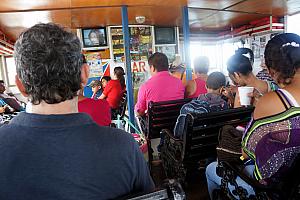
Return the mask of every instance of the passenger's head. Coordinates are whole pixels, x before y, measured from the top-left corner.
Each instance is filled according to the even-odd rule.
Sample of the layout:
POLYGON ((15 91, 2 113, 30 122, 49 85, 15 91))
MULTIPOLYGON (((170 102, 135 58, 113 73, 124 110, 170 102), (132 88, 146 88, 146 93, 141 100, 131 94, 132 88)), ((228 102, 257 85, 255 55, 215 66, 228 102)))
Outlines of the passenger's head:
POLYGON ((150 72, 152 75, 156 73, 157 72, 168 71, 168 59, 166 55, 162 53, 158 52, 156 52, 149 57, 148 61, 150 68, 150 72))
POLYGON ((88 76, 88 68, 84 67, 83 66, 80 41, 76 35, 63 29, 62 27, 54 24, 37 24, 21 34, 15 44, 15 50, 14 54, 17 71, 16 83, 22 94, 29 97, 32 103, 36 105, 41 103, 43 101, 49 104, 54 104, 70 100, 77 96, 77 94, 81 87, 81 83, 85 84, 88 76))
POLYGON ((99 92, 97 91, 100 90, 101 88, 101 81, 99 80, 93 80, 89 85, 90 88, 91 86, 93 93, 99 92))
POLYGON ((101 79, 101 83, 103 90, 105 88, 107 84, 111 79, 111 77, 109 76, 103 76, 101 79))
POLYGON ((195 73, 202 74, 207 74, 209 70, 209 61, 208 57, 204 56, 200 56, 194 59, 194 69, 195 73))
POLYGON ((0 80, 0 94, 3 94, 5 91, 6 90, 5 85, 3 80, 0 80))
POLYGON ((265 50, 265 62, 271 76, 278 84, 282 86, 290 84, 296 72, 300 67, 300 46, 299 48, 300 40, 300 36, 296 34, 292 33, 285 33, 274 36, 267 44, 265 50))
POLYGON ((230 79, 232 80, 235 85, 244 86, 246 85, 245 80, 252 72, 252 66, 250 61, 249 58, 241 54, 236 54, 232 56, 231 56, 228 61, 227 64, 227 68, 229 75, 230 79))
POLYGON ((114 73, 115 77, 119 80, 122 88, 125 88, 125 79, 124 77, 125 73, 123 68, 121 67, 115 67, 114 69, 114 73))
POLYGON ((222 88, 226 86, 226 78, 224 74, 220 72, 212 72, 208 77, 206 82, 206 86, 208 90, 209 94, 211 92, 217 93, 215 92, 220 93, 222 88))

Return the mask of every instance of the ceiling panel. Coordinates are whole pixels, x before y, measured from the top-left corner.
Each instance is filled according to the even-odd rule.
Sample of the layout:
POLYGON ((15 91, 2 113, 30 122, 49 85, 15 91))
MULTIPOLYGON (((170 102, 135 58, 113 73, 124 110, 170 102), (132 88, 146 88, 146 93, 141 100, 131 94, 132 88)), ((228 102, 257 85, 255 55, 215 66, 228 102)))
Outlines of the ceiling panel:
POLYGON ((49 10, 58 9, 64 9, 82 7, 91 7, 112 6, 118 6, 122 5, 135 6, 176 6, 180 7, 181 6, 187 5, 187 0, 166 0, 162 1, 154 0, 1 0, 0 12, 22 11, 29 10, 42 10, 51 9, 49 10))
POLYGON ((189 20, 191 28, 193 28, 196 24, 196 27, 198 23, 199 25, 199 22, 207 18, 208 17, 213 15, 217 13, 215 12, 219 12, 218 11, 210 10, 205 10, 193 9, 189 8, 189 20))
POLYGON ((71 13, 70 11, 62 10, 64 11, 58 10, 60 11, 36 11, 28 12, 6 13, 0 13, 0 29, 4 31, 12 40, 16 39, 19 34, 25 29, 30 27, 37 23, 41 22, 46 23, 50 22, 54 22, 66 27, 71 27, 71 13))
POLYGON ((168 7, 162 6, 156 7, 158 6, 152 7, 153 6, 149 7, 130 7, 128 8, 129 18, 129 23, 134 24, 136 24, 135 19, 136 16, 142 15, 146 16, 146 24, 156 25, 163 26, 181 26, 182 22, 182 14, 181 16, 182 11, 180 7, 168 7))
POLYGON ((71 7, 76 7, 95 6, 118 6, 122 5, 135 6, 139 6, 137 5, 143 6, 147 6, 145 5, 152 6, 182 6, 187 4, 187 0, 70 0, 72 1, 71 5, 73 6, 71 7))
POLYGON ((122 23, 121 18, 121 9, 118 7, 114 7, 112 8, 96 8, 82 9, 78 9, 72 10, 72 28, 83 27, 94 27, 99 26, 114 25, 118 25, 122 23))
MULTIPOLYGON (((252 12, 263 13, 273 15, 277 15, 275 16, 281 15, 286 12, 287 5, 286 0, 248 0, 230 8, 228 9, 231 10, 241 11, 248 12, 252 12)), ((298 0, 297 0, 299 4, 300 2, 299 0, 298 0)), ((289 0, 292 1, 296 1, 294 0, 289 0)))
POLYGON ((292 14, 299 13, 300 11, 300 0, 291 0, 287 1, 287 14, 291 15, 292 14))
POLYGON ((69 8, 71 4, 71 0, 1 0, 0 12, 11 11, 30 10, 35 9, 33 10, 40 9, 50 9, 65 8, 69 8))
POLYGON ((241 2, 241 0, 188 0, 188 5, 189 7, 202 8, 220 9, 223 9, 235 4, 239 2, 241 2))
MULTIPOLYGON (((121 7, 110 7, 112 8, 106 7, 108 8, 100 8, 78 9, 72 10, 72 28, 85 27, 105 26, 110 25, 122 25, 121 12, 121 7)), ((146 17, 146 20, 144 24, 158 25, 165 26, 181 26, 181 8, 177 7, 172 8, 173 15, 165 11, 166 9, 170 9, 170 7, 160 7, 145 6, 141 7, 128 7, 128 14, 129 24, 137 24, 134 17, 142 15, 146 17)))
POLYGON ((249 22, 250 21, 263 18, 266 15, 253 14, 249 14, 230 12, 224 11, 220 11, 215 14, 202 20, 200 20, 197 23, 193 24, 192 29, 196 29, 196 28, 204 30, 209 30, 218 29, 216 30, 228 29, 232 26, 237 27, 244 24, 249 22))

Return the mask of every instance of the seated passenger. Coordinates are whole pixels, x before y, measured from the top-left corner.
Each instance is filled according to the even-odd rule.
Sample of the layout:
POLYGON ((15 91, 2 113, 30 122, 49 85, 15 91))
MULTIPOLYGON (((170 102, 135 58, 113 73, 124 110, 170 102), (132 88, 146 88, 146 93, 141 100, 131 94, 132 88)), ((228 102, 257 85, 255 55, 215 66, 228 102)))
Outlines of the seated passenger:
POLYGON ((265 66, 265 61, 263 58, 263 60, 260 66, 261 66, 262 69, 256 74, 256 77, 261 80, 265 81, 269 81, 274 82, 274 81, 271 77, 268 70, 266 64, 265 66))
POLYGON ((109 76, 103 76, 101 79, 101 86, 102 90, 104 90, 108 83, 111 79, 111 77, 109 76))
POLYGON ((138 92, 138 99, 136 104, 135 109, 138 115, 143 116, 147 109, 148 105, 150 101, 156 102, 165 101, 175 100, 184 98, 184 86, 180 80, 170 75, 168 71, 168 60, 165 54, 157 52, 149 57, 148 62, 149 62, 151 78, 141 86, 138 92))
POLYGON ((74 34, 54 24, 37 24, 22 33, 16 41, 14 54, 17 68, 16 84, 21 93, 29 98, 32 104, 32 113, 21 112, 8 124, 0 127, 0 144, 1 148, 0 155, 0 199, 11 200, 38 199, 63 199, 67 200, 98 199, 114 199, 126 195, 138 192, 146 192, 155 188, 149 173, 149 169, 139 148, 137 143, 131 135, 119 129, 98 126, 86 113, 78 113, 77 101, 77 95, 82 85, 87 83, 89 72, 87 65, 82 65, 81 46, 79 38, 74 34))
MULTIPOLYGON (((299 46, 300 42, 300 36, 292 33, 278 34, 267 43, 265 51, 266 64, 270 72, 271 77, 280 85, 284 88, 269 93, 260 98, 256 106, 253 117, 244 134, 242 142, 242 152, 244 159, 251 159, 255 164, 246 166, 245 171, 252 177, 256 179, 261 183, 266 185, 273 184, 278 184, 286 174, 294 160, 300 152, 300 133, 299 128, 300 106, 300 50, 299 46)), ((221 178, 216 173, 217 161, 209 165, 206 170, 206 174, 209 192, 211 199, 213 194, 213 190, 220 188, 221 178)), ((236 183, 246 189, 249 195, 254 193, 253 188, 237 176, 236 183)), ((233 186, 228 187, 231 191, 233 186)))
POLYGON ((207 89, 208 93, 206 94, 201 94, 198 98, 197 100, 193 100, 182 107, 174 129, 174 136, 178 138, 182 138, 182 136, 185 131, 184 132, 185 122, 185 118, 188 112, 189 113, 193 115, 194 115, 211 112, 216 112, 228 109, 229 107, 228 103, 222 98, 222 91, 226 84, 226 78, 223 73, 219 72, 213 72, 208 76, 206 84, 207 89))
MULTIPOLYGON (((278 89, 277 85, 272 82, 259 80, 253 73, 252 70, 252 65, 248 57, 244 56, 241 52, 237 52, 236 54, 230 57, 227 63, 227 68, 229 75, 229 76, 233 83, 237 86, 251 86, 255 88, 254 94, 253 94, 255 98, 252 100, 254 100, 253 104, 255 105, 259 97, 266 93, 278 89)), ((234 105, 234 107, 241 107, 239 94, 237 90, 236 93, 234 105)))
POLYGON ((126 88, 125 83, 124 75, 125 75, 124 71, 122 67, 115 67, 114 70, 114 74, 112 80, 109 81, 103 91, 103 92, 99 98, 100 99, 106 99, 112 109, 118 109, 120 104, 120 101, 126 88))
MULTIPOLYGON (((175 60, 171 65, 170 63, 169 69, 169 73, 170 71, 171 75, 181 80, 185 88, 187 84, 186 75, 186 66, 182 63, 181 58, 179 54, 176 54, 175 56, 175 60)), ((196 78, 194 74, 192 74, 192 80, 194 80, 196 78)))
POLYGON ((226 85, 226 78, 224 74, 220 72, 212 72, 208 77, 206 82, 207 94, 201 94, 198 98, 197 100, 209 102, 211 110, 209 111, 211 112, 222 111, 220 110, 228 109, 229 105, 228 104, 224 99, 223 92, 223 90, 226 85))
POLYGON ((194 60, 194 68, 195 74, 197 78, 193 80, 190 80, 187 84, 185 92, 185 97, 189 98, 193 98, 197 97, 201 94, 203 94, 207 93, 206 85, 207 75, 209 68, 209 62, 208 58, 204 56, 200 56, 194 60))
POLYGON ((8 112, 21 111, 25 109, 22 107, 20 102, 13 96, 12 96, 5 94, 5 89, 6 91, 5 85, 3 80, 0 80, 0 99, 2 99, 8 106, 6 108, 6 112, 8 112))
MULTIPOLYGON (((83 96, 83 88, 82 88, 79 93, 78 100, 78 111, 81 112, 86 113, 91 116, 91 117, 98 125, 103 126, 109 126, 111 123, 111 114, 110 107, 107 101, 105 100, 99 99, 87 98, 83 96)), ((87 65, 85 59, 83 59, 83 65, 87 65)))
POLYGON ((111 123, 111 110, 109 105, 107 101, 103 99, 95 99, 87 98, 83 96, 83 91, 81 90, 79 95, 78 98, 78 111, 84 113, 86 113, 91 116, 91 117, 98 125, 103 126, 109 126, 111 123))
POLYGON ((91 99, 97 99, 101 96, 102 92, 101 87, 101 81, 99 80, 93 80, 88 86, 92 88, 93 95, 92 93, 91 99))

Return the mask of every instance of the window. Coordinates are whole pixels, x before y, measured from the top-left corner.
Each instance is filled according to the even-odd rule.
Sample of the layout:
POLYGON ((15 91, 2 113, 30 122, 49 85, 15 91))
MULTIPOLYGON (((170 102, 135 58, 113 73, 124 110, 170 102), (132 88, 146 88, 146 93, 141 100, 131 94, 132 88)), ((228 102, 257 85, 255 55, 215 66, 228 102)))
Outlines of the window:
POLYGON ((290 33, 295 33, 299 35, 300 35, 300 25, 299 27, 300 14, 294 14, 296 15, 288 16, 287 17, 287 32, 290 33))
POLYGON ((209 73, 215 71, 219 71, 225 73, 223 74, 227 74, 227 68, 226 63, 230 56, 232 56, 237 48, 234 43, 225 43, 211 44, 191 43, 190 51, 191 53, 191 67, 194 68, 193 62, 196 57, 201 56, 206 56, 209 58, 210 64, 209 73))
POLYGON ((8 82, 9 86, 14 86, 15 84, 16 67, 15 65, 14 58, 12 57, 7 57, 5 58, 7 71, 8 82))
POLYGON ((0 56, 0 80, 4 80, 3 73, 3 69, 2 56, 0 56))

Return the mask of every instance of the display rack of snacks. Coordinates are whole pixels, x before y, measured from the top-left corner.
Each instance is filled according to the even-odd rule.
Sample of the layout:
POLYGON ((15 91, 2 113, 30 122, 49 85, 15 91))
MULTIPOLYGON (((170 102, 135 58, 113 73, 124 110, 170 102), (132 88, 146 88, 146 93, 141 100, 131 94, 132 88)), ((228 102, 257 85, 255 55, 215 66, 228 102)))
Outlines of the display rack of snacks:
POLYGON ((122 28, 111 28, 112 45, 113 47, 113 56, 114 60, 121 62, 122 62, 122 58, 124 57, 124 44, 122 28))
POLYGON ((132 60, 136 61, 141 60, 147 60, 150 54, 152 54, 152 43, 151 28, 149 27, 131 27, 130 30, 130 51, 132 60))
MULTIPOLYGON (((150 54, 152 54, 152 42, 151 27, 147 27, 141 26, 143 27, 130 27, 130 51, 131 59, 134 61, 147 60, 150 54)), ((114 60, 118 62, 122 62, 124 59, 124 44, 122 28, 116 27, 111 27, 112 47, 114 60)))

